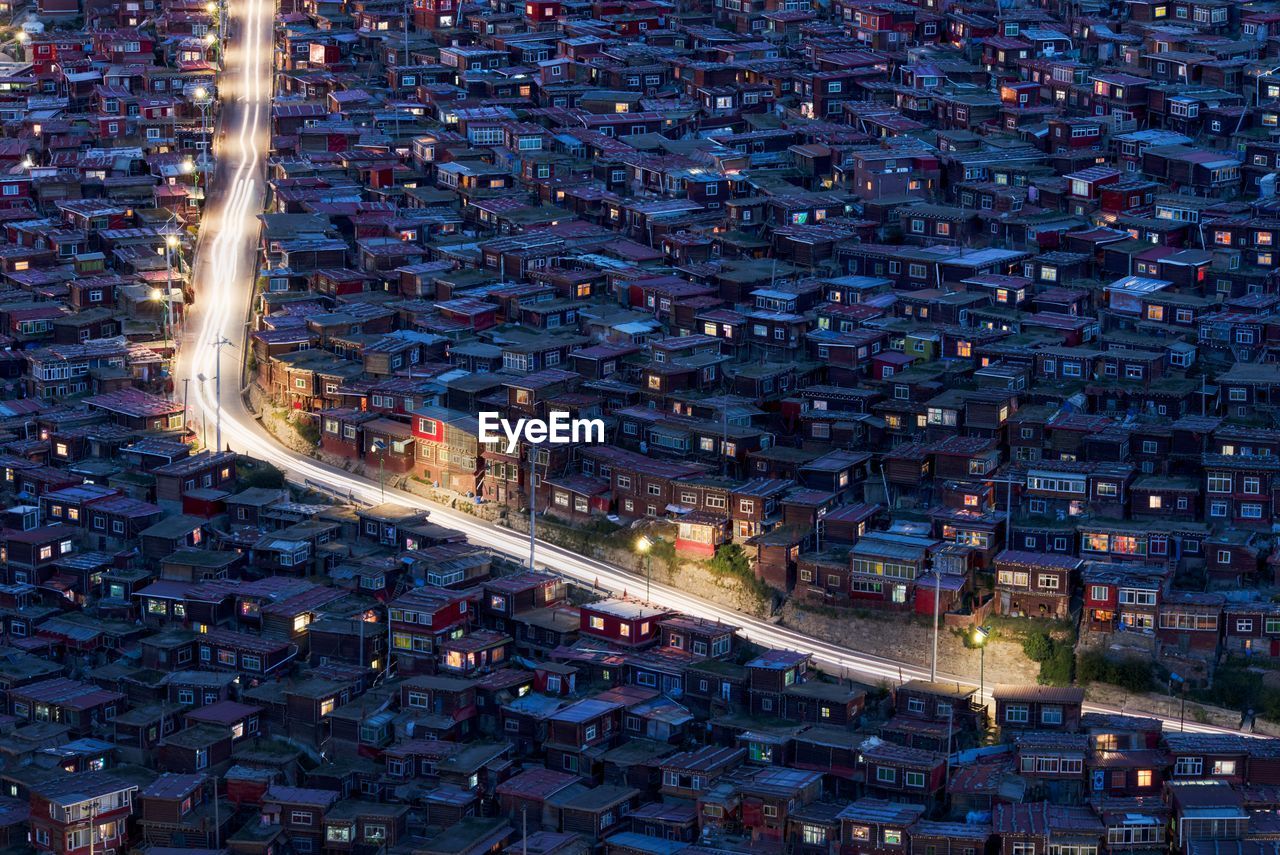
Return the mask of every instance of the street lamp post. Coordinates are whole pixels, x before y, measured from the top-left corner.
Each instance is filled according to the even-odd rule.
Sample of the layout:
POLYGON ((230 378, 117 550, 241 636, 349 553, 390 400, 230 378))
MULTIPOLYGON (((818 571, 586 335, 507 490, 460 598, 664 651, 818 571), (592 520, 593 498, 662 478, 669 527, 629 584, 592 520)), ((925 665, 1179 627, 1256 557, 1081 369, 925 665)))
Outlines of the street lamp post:
POLYGON ((205 10, 210 15, 217 15, 218 21, 217 20, 218 28, 217 38, 221 43, 225 38, 225 28, 226 10, 222 7, 221 3, 214 0, 210 0, 206 3, 205 10))
POLYGON ((385 488, 384 465, 386 445, 385 441, 379 438, 374 440, 371 444, 371 450, 378 454, 379 464, 379 481, 381 493, 381 500, 384 504, 386 499, 385 488))
POLYGON ((651 580, 651 551, 653 544, 650 539, 642 535, 636 540, 635 547, 637 552, 644 556, 646 564, 646 576, 645 601, 650 602, 651 580))
POLYGON ((221 398, 220 389, 221 367, 221 355, 223 347, 230 345, 234 347, 231 341, 222 336, 212 343, 216 351, 215 390, 215 401, 216 423, 215 433, 216 451, 222 451, 221 432, 221 398))
POLYGON ((166 348, 169 338, 173 336, 172 295, 173 275, 172 252, 179 247, 181 242, 178 236, 174 234, 168 234, 165 239, 166 285, 166 291, 164 297, 164 321, 167 330, 166 337, 166 348))
POLYGON ((538 447, 530 442, 529 449, 529 569, 532 573, 536 568, 535 562, 536 554, 536 505, 537 475, 536 468, 538 452, 538 447))
POLYGON ((169 345, 169 330, 166 319, 165 302, 167 296, 163 288, 154 288, 151 292, 151 300, 157 304, 157 308, 160 314, 160 322, 162 339, 167 352, 169 345))
POLYGON ((201 172, 207 182, 208 158, 210 146, 208 114, 212 103, 211 92, 205 86, 197 86, 192 93, 192 101, 199 108, 201 115, 201 137, 202 141, 201 162, 201 172))
MULTIPOLYGON (((201 424, 201 441, 206 451, 208 447, 207 436, 207 417, 202 413, 200 422, 201 424)), ((197 373, 196 378, 201 385, 202 389, 208 378, 202 373, 197 373)))
POLYGON ((985 650, 986 644, 989 638, 990 628, 985 626, 978 626, 973 633, 973 643, 978 646, 980 653, 980 671, 979 694, 979 702, 983 708, 985 718, 985 702, 984 697, 985 683, 985 650))

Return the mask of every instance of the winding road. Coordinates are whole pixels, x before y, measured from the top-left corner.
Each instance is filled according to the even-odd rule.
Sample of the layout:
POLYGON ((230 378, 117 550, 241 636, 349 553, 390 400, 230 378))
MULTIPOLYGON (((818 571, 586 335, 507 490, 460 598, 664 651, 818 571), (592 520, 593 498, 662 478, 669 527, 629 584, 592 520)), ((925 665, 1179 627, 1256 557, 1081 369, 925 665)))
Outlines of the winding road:
MULTIPOLYGON (((190 381, 191 407, 213 439, 216 407, 214 383, 222 338, 232 343, 222 349, 221 420, 223 445, 279 466, 291 482, 322 487, 371 505, 383 501, 378 483, 296 453, 277 443, 249 410, 242 395, 242 371, 248 314, 256 277, 256 253, 270 133, 270 105, 272 94, 274 0, 235 0, 230 5, 233 34, 226 46, 224 71, 219 88, 221 137, 197 249, 194 275, 195 304, 190 307, 176 377, 190 381)), ((809 652, 824 670, 855 677, 872 684, 928 677, 928 669, 878 657, 816 639, 768 621, 756 619, 661 584, 653 584, 651 598, 656 603, 688 614, 740 626, 743 636, 761 645, 809 652)), ((473 542, 523 561, 528 555, 528 537, 446 508, 409 493, 387 488, 386 500, 431 511, 433 520, 462 531, 473 542)), ((539 541, 537 558, 555 572, 611 592, 638 591, 644 582, 625 570, 539 541)), ((1185 730, 1201 732, 1234 732, 1187 722, 1185 730)), ((971 685, 967 680, 942 671, 939 680, 971 685)), ((1091 710, 1119 711, 1090 705, 1091 710)))

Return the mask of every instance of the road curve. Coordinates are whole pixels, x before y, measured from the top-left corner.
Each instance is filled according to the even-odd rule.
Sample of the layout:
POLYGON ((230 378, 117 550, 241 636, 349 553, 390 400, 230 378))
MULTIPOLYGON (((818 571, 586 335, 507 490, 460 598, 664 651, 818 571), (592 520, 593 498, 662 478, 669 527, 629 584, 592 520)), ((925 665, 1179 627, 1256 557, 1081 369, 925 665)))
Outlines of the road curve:
MULTIPOLYGON (((221 130, 217 161, 199 237, 193 278, 196 300, 188 315, 176 376, 189 382, 191 408, 213 441, 216 405, 213 379, 217 371, 219 338, 233 343, 222 351, 222 445, 275 464, 295 484, 319 486, 369 505, 382 501, 382 490, 375 482, 294 452, 277 443, 250 412, 241 393, 247 318, 256 278, 256 253, 263 202, 266 157, 269 146, 273 67, 274 0, 240 0, 231 6, 232 36, 225 49, 225 69, 219 89, 221 130)), ((666 585, 652 584, 651 599, 657 604, 693 615, 739 626, 744 637, 763 646, 808 652, 823 669, 874 684, 929 677, 927 668, 893 661, 809 637, 788 628, 747 616, 666 585)), ((433 520, 465 532, 470 541, 524 562, 528 554, 528 537, 394 489, 386 489, 386 500, 431 511, 433 520)), ((540 541, 537 560, 555 572, 612 593, 638 593, 643 581, 625 570, 540 541)), ((1187 732, 1235 732, 1186 722, 1187 732)), ((972 686, 972 682, 942 671, 938 679, 972 686)), ((1120 710, 1090 705, 1088 710, 1116 712, 1120 710)))

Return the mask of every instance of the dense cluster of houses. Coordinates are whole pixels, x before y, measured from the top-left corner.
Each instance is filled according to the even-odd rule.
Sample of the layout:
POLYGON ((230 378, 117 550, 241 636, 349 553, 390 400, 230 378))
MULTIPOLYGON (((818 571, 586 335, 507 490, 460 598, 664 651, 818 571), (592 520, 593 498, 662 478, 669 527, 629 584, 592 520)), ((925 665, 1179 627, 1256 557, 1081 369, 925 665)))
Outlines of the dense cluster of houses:
MULTIPOLYGON (((169 369, 189 293, 189 268, 207 180, 211 173, 218 63, 217 4, 185 0, 146 5, 48 0, 17 10, 6 2, 5 54, 0 60, 0 113, 5 127, 0 145, 0 391, 19 441, 41 442, 33 419, 68 401, 138 390, 162 395, 174 391, 169 369)), ((137 412, 130 415, 141 422, 154 413, 137 412)))
POLYGON ((581 602, 558 575, 509 565, 419 511, 396 505, 306 504, 283 489, 235 489, 220 514, 172 513, 141 530, 142 552, 91 548, 93 508, 108 497, 86 487, 62 490, 37 508, 9 510, 2 542, 48 544, 53 560, 22 572, 12 564, 0 586, 3 644, 0 648, 0 837, 11 850, 70 855, 107 851, 257 855, 305 853, 705 855, 797 851, 810 855, 1020 851, 1263 854, 1276 840, 1275 791, 1280 785, 1280 740, 1088 708, 1081 688, 998 684, 987 689, 916 679, 874 689, 816 668, 810 653, 749 644, 733 626, 622 597, 581 602), (35 524, 60 514, 79 523, 35 524))
MULTIPOLYGON (((1280 8, 1267 0, 703 0, 281 1, 277 10, 267 194, 245 363, 260 402, 279 407, 323 455, 365 465, 368 474, 599 531, 645 521, 690 561, 738 547, 777 596, 838 608, 1076 623, 1082 645, 1157 660, 1194 682, 1225 660, 1280 661, 1280 555, 1271 532, 1280 519, 1280 8), (607 442, 543 447, 482 441, 479 413, 602 420, 607 442)), ((734 627, 624 597, 582 603, 554 573, 513 567, 419 509, 329 503, 262 483, 191 418, 172 370, 214 144, 223 11, 205 0, 44 0, 8 14, 0 104, 0 848, 67 855, 104 853, 706 855, 763 851, 804 855, 1266 855, 1280 839, 1280 741, 1086 707, 1080 688, 996 684, 989 700, 972 687, 918 680, 871 689, 818 669, 808 653, 750 645, 734 627)))
POLYGON ((320 451, 389 477, 514 510, 536 509, 570 525, 668 521, 680 556, 705 559, 736 543, 773 591, 829 606, 1079 620, 1087 643, 1125 647, 1203 677, 1223 655, 1280 657, 1280 614, 1269 621, 1280 441, 1280 285, 1274 253, 1280 240, 1280 79, 1275 12, 1260 5, 1219 2, 1016 3, 726 2, 699 5, 633 2, 491 4, 481 13, 447 0, 422 0, 410 9, 281 7, 268 201, 260 238, 261 282, 249 344, 260 396, 307 426, 320 451), (533 447, 484 441, 479 412, 514 420, 559 414, 606 423, 607 443, 533 447))

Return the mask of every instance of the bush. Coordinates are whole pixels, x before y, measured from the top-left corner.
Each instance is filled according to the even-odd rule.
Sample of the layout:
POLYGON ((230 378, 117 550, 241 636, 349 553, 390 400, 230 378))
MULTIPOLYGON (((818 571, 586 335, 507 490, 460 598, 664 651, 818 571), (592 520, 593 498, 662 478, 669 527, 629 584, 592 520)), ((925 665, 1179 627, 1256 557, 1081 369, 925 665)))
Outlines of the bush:
POLYGON ((1144 693, 1152 690, 1155 668, 1151 662, 1134 659, 1128 659, 1118 662, 1110 660, 1099 651, 1089 651, 1080 655, 1076 668, 1076 675, 1080 682, 1103 682, 1115 685, 1133 693, 1144 693))
POLYGON ((312 445, 319 445, 321 439, 319 426, 316 420, 300 417, 294 417, 289 419, 290 424, 301 438, 312 445))
POLYGON ((1024 654, 1033 662, 1042 663, 1049 659, 1055 652, 1055 646, 1053 641, 1046 632, 1035 632, 1025 638, 1022 645, 1024 654))
POLYGON ((727 544, 719 547, 713 557, 707 563, 707 567, 714 575, 734 578, 743 589, 751 593, 763 607, 772 601, 772 591, 754 572, 749 558, 738 544, 727 544))
POLYGON ((753 576, 749 559, 738 544, 729 544, 718 547, 714 557, 708 561, 708 569, 718 575, 730 575, 740 577, 753 576))
POLYGON ((1074 659, 1071 647, 1065 644, 1052 645, 1052 651, 1049 657, 1042 661, 1038 680, 1041 684, 1053 686, 1066 686, 1071 684, 1074 659))
POLYGON ((1119 663, 1115 667, 1115 684, 1133 693, 1144 693, 1152 690, 1152 678, 1153 672, 1151 663, 1132 659, 1128 659, 1119 663))
POLYGON ((237 462, 237 476, 238 486, 245 489, 252 488, 279 489, 285 487, 285 480, 283 472, 266 461, 243 458, 237 462))
POLYGON ((1106 658, 1100 652, 1091 650, 1083 653, 1078 658, 1076 670, 1078 680, 1083 683, 1096 682, 1108 682, 1108 676, 1110 664, 1106 658))
MULTIPOLYGON (((1218 669, 1215 673, 1212 687, 1206 691, 1195 693, 1208 702, 1228 708, 1242 710, 1254 705, 1264 693, 1264 688, 1260 674, 1243 667, 1235 666, 1225 666, 1218 669)), ((1264 700, 1261 706, 1265 709, 1267 704, 1264 700)))
POLYGON ((650 556, 654 562, 666 567, 669 571, 675 569, 678 565, 679 560, 675 548, 674 542, 661 538, 651 537, 650 556))

